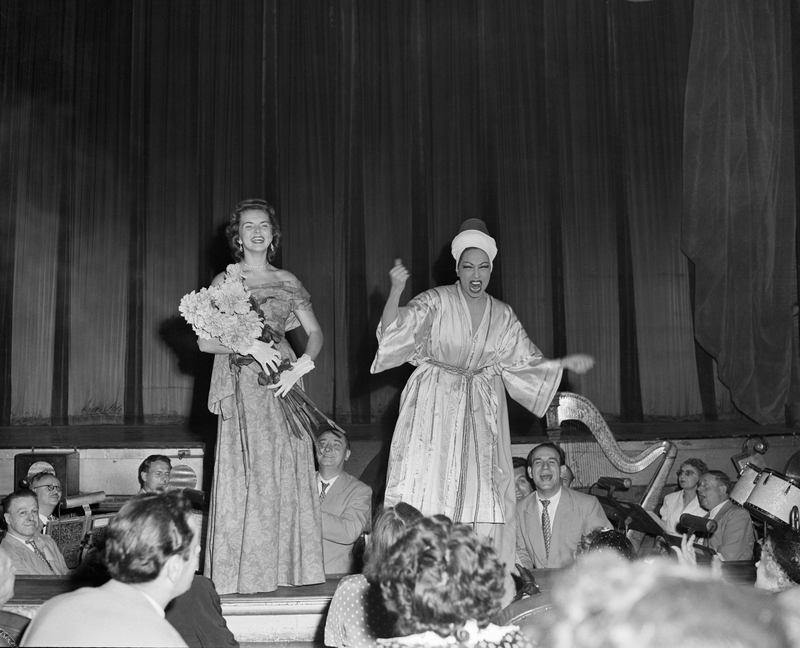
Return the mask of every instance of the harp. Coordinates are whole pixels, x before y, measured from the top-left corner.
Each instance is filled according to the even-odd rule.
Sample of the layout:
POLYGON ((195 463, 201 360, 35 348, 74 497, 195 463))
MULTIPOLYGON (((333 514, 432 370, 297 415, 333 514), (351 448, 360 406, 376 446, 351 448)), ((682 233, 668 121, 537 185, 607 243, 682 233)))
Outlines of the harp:
MULTIPOLYGON (((677 455, 677 446, 669 441, 658 442, 637 455, 629 455, 622 450, 599 410, 585 397, 569 392, 557 392, 546 414, 548 429, 548 434, 560 430, 562 423, 569 421, 578 421, 588 428, 604 454, 613 466, 621 472, 631 474, 640 472, 661 459, 660 465, 651 479, 642 498, 638 503, 645 511, 654 512, 661 498, 662 492, 677 455)), ((645 533, 629 529, 627 536, 637 552, 640 548, 645 533)))

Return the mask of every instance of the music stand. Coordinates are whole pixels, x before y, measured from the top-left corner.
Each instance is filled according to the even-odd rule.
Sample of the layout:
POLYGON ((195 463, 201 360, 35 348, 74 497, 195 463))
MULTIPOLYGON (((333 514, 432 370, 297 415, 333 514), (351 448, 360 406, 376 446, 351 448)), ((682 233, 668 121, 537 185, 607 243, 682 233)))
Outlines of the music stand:
MULTIPOLYGON (((681 547, 682 537, 668 533, 661 522, 651 513, 642 508, 639 504, 629 501, 620 501, 606 496, 597 496, 608 516, 610 511, 614 517, 623 520, 625 524, 626 530, 638 531, 659 538, 663 538, 670 546, 681 547)), ((709 548, 696 543, 693 544, 698 563, 710 562, 712 557, 716 552, 709 548)))
POLYGON ((46 534, 54 539, 69 569, 76 569, 80 564, 83 553, 84 540, 86 533, 87 520, 84 516, 51 520, 46 524, 46 534))

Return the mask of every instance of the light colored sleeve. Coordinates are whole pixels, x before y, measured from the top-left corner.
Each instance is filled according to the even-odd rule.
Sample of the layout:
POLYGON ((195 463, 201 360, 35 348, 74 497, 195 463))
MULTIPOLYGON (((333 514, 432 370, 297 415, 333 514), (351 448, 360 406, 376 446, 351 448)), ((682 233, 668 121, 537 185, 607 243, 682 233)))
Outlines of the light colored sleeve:
POLYGON ((371 508, 372 492, 371 488, 363 483, 357 484, 349 498, 342 514, 338 515, 322 511, 322 520, 323 538, 328 541, 339 544, 349 545, 354 543, 359 536, 367 527, 371 517, 371 508))
POLYGON ((546 359, 538 348, 530 339, 519 321, 509 307, 508 319, 502 334, 502 339, 498 349, 498 362, 500 366, 502 379, 509 394, 513 399, 537 416, 544 416, 560 384, 563 370, 559 361, 546 359))
POLYGON ((723 560, 752 560, 755 541, 755 534, 749 513, 743 509, 736 509, 730 517, 725 526, 721 544, 715 549, 723 560))
POLYGON ((399 308, 397 318, 382 332, 380 322, 377 329, 378 348, 370 370, 374 374, 410 362, 414 363, 415 359, 422 354, 427 346, 432 323, 439 301, 434 291, 426 291, 414 298, 404 307, 399 308))

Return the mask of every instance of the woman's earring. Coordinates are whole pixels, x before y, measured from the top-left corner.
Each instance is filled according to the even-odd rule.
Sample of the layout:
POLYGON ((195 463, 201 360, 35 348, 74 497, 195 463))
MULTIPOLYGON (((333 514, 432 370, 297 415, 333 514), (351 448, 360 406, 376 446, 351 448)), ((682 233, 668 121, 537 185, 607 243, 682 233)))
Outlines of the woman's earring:
POLYGON ((243 250, 243 245, 241 239, 238 240, 239 251, 242 252, 243 250))

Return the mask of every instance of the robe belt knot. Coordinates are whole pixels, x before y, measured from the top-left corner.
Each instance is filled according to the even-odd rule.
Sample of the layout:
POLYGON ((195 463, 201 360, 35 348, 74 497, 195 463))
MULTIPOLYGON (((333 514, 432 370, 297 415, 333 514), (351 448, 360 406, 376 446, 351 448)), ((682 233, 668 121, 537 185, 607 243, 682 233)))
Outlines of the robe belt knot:
POLYGON ((450 373, 457 374, 465 377, 468 381, 472 381, 475 376, 483 372, 486 367, 482 367, 476 370, 467 369, 446 364, 433 359, 429 359, 426 361, 430 364, 440 368, 450 373))

